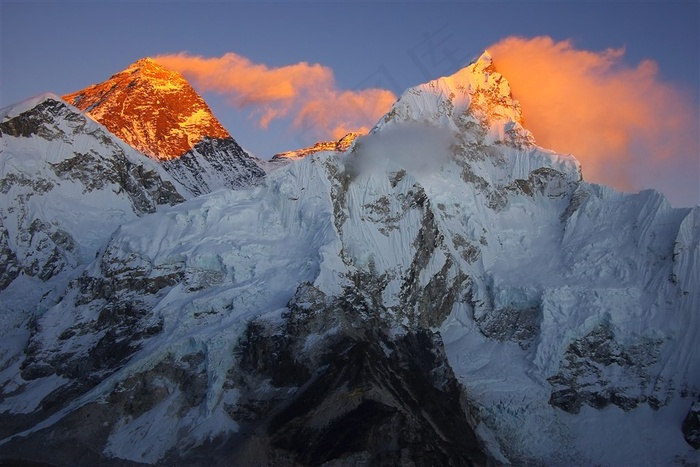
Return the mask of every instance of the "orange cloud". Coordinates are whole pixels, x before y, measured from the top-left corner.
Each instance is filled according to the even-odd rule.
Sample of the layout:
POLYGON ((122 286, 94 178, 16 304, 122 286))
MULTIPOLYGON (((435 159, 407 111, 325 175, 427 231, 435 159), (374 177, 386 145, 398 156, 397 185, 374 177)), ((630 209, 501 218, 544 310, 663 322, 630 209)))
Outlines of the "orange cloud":
POLYGON ((358 92, 354 91, 335 92, 326 96, 321 95, 314 97, 303 104, 295 119, 295 125, 304 127, 313 126, 327 129, 332 139, 338 139, 352 131, 366 133, 390 108, 396 99, 392 92, 382 89, 369 89, 358 92), (329 102, 332 103, 333 111, 329 112, 329 102))
POLYGON ((331 69, 318 64, 300 63, 274 68, 252 62, 248 59, 234 53, 227 53, 220 57, 203 57, 180 53, 155 57, 157 61, 164 66, 178 71, 194 83, 197 88, 203 91, 213 91, 226 96, 232 104, 239 108, 251 108, 261 127, 267 127, 273 119, 292 117, 295 126, 323 138, 338 138, 350 131, 367 131, 390 107, 396 98, 389 90, 371 89, 352 91, 338 89, 331 69))
POLYGON ((556 42, 548 37, 525 38, 509 37, 488 48, 495 67, 510 83, 514 97, 520 101, 526 127, 533 133, 539 145, 561 152, 573 153, 582 164, 585 180, 611 185, 622 190, 634 190, 648 187, 655 169, 689 170, 693 177, 686 177, 694 186, 686 192, 698 192, 698 113, 682 92, 659 79, 656 63, 647 59, 634 68, 622 64, 625 49, 608 49, 599 53, 575 49, 571 41, 556 42))

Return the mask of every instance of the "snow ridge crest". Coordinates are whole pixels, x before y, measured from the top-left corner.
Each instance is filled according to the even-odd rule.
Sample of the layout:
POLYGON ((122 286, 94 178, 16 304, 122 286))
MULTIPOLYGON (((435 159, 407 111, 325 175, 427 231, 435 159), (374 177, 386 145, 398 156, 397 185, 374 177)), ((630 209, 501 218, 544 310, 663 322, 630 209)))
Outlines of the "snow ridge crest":
POLYGON ((432 126, 445 126, 456 133, 475 126, 483 131, 483 142, 487 144, 503 143, 519 147, 529 147, 536 143, 531 133, 522 126, 522 115, 519 102, 512 97, 510 86, 506 78, 496 71, 490 54, 486 51, 473 63, 449 76, 436 79, 409 89, 405 92, 373 129, 373 133, 401 123, 410 122, 425 123, 432 126))

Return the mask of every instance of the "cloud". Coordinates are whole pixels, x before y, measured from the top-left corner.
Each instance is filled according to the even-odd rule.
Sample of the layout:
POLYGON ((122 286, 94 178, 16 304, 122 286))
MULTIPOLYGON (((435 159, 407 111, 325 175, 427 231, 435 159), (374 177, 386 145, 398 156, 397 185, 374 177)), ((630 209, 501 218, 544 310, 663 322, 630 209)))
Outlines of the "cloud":
POLYGON ((345 164, 350 164, 350 169, 359 174, 375 173, 383 173, 388 169, 392 170, 398 167, 405 169, 413 173, 427 174, 439 170, 441 166, 449 160, 455 136, 449 129, 416 122, 398 126, 391 126, 378 133, 369 134, 357 140, 354 157, 347 159, 345 164))
POLYGON ((181 53, 154 57, 162 66, 179 71, 201 91, 213 91, 226 96, 230 103, 240 109, 249 109, 262 127, 266 128, 273 119, 292 118, 295 127, 318 137, 338 139, 349 131, 367 131, 386 111, 396 99, 392 92, 382 89, 346 90, 338 89, 332 70, 322 65, 303 62, 280 67, 270 67, 252 62, 245 57, 232 53, 227 53, 220 57, 204 57, 181 53))
POLYGON ((539 145, 561 152, 572 153, 582 162, 585 180, 611 185, 621 190, 637 190, 655 184, 678 201, 685 204, 698 202, 699 127, 698 112, 682 91, 659 79, 657 63, 646 59, 633 68, 623 63, 624 49, 607 49, 599 53, 576 49, 571 41, 554 42, 550 37, 523 38, 509 37, 488 48, 495 67, 510 83, 514 97, 520 101, 526 127, 533 133, 539 145), (684 178, 688 186, 681 190, 672 186, 680 181, 673 176, 684 178), (658 185, 660 173, 669 178, 668 186, 658 185))

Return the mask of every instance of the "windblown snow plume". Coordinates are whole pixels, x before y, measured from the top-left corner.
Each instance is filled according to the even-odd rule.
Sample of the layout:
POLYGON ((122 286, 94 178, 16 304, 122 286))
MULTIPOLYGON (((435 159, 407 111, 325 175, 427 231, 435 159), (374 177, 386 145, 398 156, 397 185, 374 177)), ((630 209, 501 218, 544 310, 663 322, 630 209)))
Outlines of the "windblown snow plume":
POLYGON ((391 127, 382 132, 372 133, 358 140, 356 148, 357 157, 347 161, 357 172, 376 172, 385 171, 388 165, 395 165, 413 172, 428 173, 438 171, 443 164, 450 159, 450 146, 454 140, 454 134, 446 128, 434 127, 419 123, 414 123, 396 127, 391 127))
POLYGON ((499 72, 508 77, 514 96, 521 103, 526 127, 533 132, 538 144, 558 151, 573 153, 582 163, 585 178, 592 182, 607 184, 623 190, 637 190, 651 186, 663 190, 674 201, 698 198, 699 187, 700 141, 698 112, 682 92, 660 78, 657 63, 646 59, 633 68, 624 64, 624 48, 593 52, 576 48, 571 40, 556 42, 548 36, 531 38, 509 37, 488 48, 499 72), (672 176, 662 178, 675 181, 673 186, 655 186, 661 172, 672 176))
POLYGON ((274 119, 292 117, 295 127, 314 128, 319 137, 337 139, 350 132, 367 132, 369 128, 390 106, 397 99, 392 92, 382 89, 342 90, 338 88, 332 70, 322 65, 304 62, 280 67, 269 67, 263 64, 255 63, 240 55, 230 52, 218 57, 195 56, 184 53, 157 56, 156 60, 165 66, 181 72, 201 91, 212 91, 225 95, 234 106, 241 109, 251 109, 262 127, 266 127, 274 119))

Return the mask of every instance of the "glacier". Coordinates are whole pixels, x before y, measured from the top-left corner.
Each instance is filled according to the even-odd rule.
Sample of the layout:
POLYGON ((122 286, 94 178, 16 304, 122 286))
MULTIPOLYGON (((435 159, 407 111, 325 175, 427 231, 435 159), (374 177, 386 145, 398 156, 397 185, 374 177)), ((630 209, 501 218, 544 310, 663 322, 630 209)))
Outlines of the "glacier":
POLYGON ((237 191, 222 189, 121 222, 88 263, 74 273, 55 303, 38 313, 23 338, 23 352, 0 364, 0 450, 6 458, 36 459, 38 445, 55 461, 80 465, 125 461, 162 465, 221 462, 362 465, 405 463, 459 465, 658 465, 696 463, 700 458, 682 429, 700 397, 699 335, 700 207, 676 210, 656 191, 627 194, 583 181, 577 159, 540 148, 522 124, 520 109, 487 53, 456 74, 407 90, 374 128, 343 154, 322 151, 270 172, 261 186, 237 191))

